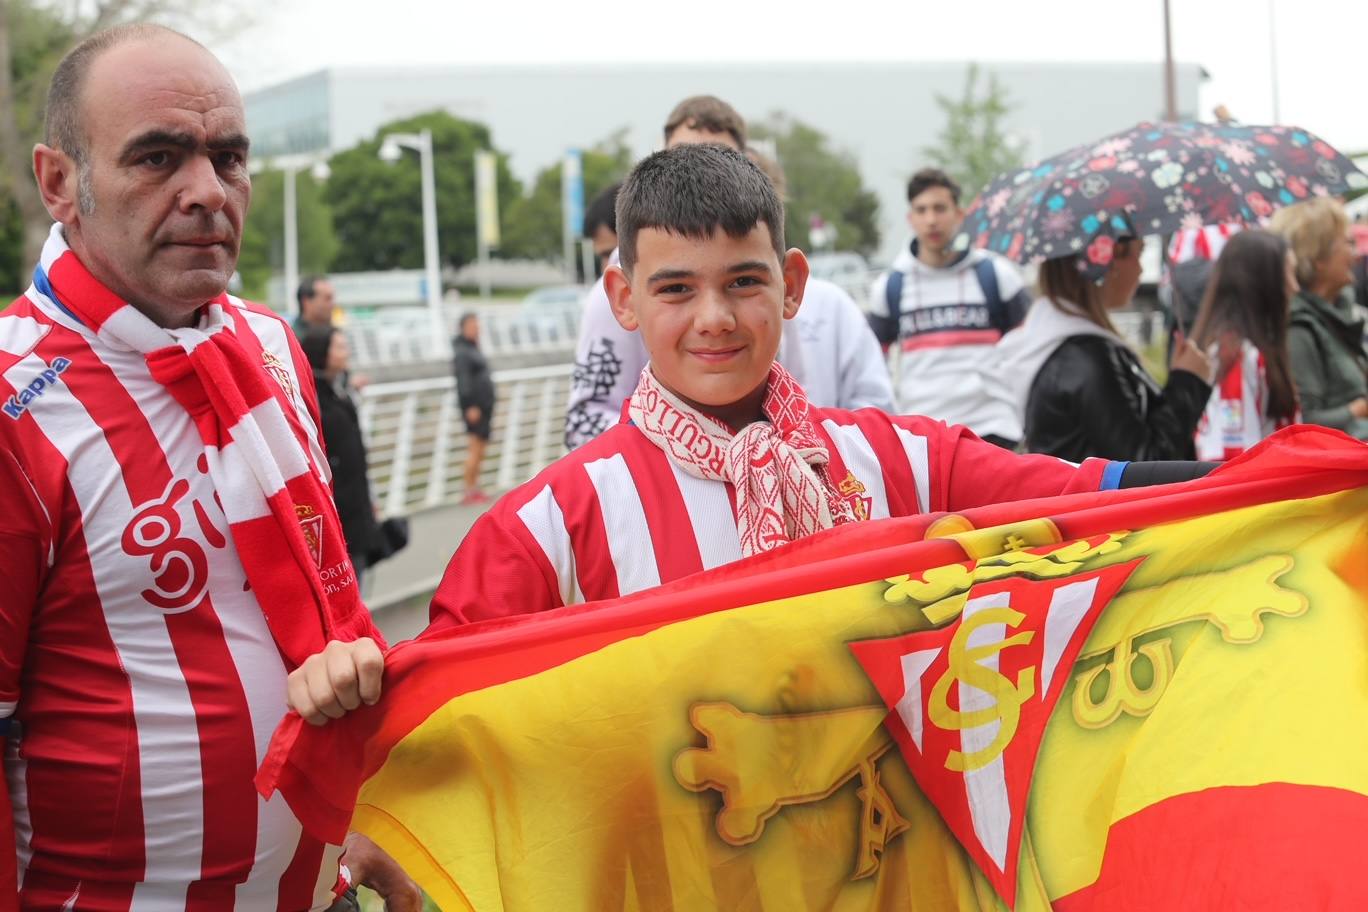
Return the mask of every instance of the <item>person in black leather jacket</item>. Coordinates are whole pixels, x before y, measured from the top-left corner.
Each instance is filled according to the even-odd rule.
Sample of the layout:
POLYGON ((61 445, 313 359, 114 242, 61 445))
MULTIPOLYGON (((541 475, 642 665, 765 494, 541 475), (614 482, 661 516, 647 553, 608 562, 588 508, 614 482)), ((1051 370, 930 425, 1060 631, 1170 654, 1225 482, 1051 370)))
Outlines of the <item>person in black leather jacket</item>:
POLYGON ((333 478, 333 494, 347 548, 359 587, 367 565, 367 554, 374 543, 378 527, 367 474, 367 453, 361 430, 356 406, 344 382, 350 352, 346 336, 333 326, 309 328, 299 342, 313 369, 317 392, 322 433, 333 478))
POLYGON ((1044 261, 1038 277, 1042 296, 1034 302, 1023 324, 1001 341, 1007 376, 1014 387, 1023 416, 1026 449, 1076 461, 1092 456, 1131 461, 1194 460, 1194 433, 1208 401, 1214 372, 1211 360, 1187 340, 1179 340, 1167 384, 1161 388, 1113 326, 1108 313, 1129 303, 1139 285, 1142 240, 1100 238, 1089 253, 1044 261))

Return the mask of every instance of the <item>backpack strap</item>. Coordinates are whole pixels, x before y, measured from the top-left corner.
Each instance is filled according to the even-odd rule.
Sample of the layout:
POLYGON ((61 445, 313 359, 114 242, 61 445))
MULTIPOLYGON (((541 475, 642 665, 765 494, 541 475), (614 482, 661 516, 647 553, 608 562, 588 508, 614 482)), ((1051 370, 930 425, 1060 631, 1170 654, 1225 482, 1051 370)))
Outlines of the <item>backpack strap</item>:
POLYGON ((990 325, 1004 334, 1011 330, 1005 306, 1001 296, 995 265, 991 257, 985 257, 974 264, 973 269, 985 299, 990 325))
POLYGON ((896 323, 900 323, 901 310, 904 282, 906 274, 902 271, 897 269, 892 269, 888 275, 885 288, 885 296, 889 318, 896 323))
POLYGON ((871 312, 866 316, 871 329, 885 350, 898 341, 900 334, 901 301, 905 275, 901 270, 891 269, 887 275, 885 286, 885 296, 888 312, 886 316, 871 312))

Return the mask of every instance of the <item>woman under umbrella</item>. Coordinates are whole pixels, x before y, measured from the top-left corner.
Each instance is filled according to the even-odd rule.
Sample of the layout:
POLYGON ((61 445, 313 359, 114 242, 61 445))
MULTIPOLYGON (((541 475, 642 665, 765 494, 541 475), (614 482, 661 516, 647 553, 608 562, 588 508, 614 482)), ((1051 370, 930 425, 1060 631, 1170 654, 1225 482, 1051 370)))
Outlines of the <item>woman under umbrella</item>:
POLYGON ((1363 320, 1356 314, 1351 296, 1343 294, 1353 281, 1352 268, 1355 252, 1348 219, 1340 202, 1330 199, 1316 199, 1278 211, 1269 227, 1286 238, 1297 258, 1297 277, 1302 288, 1292 303, 1289 339, 1292 366, 1305 422, 1338 428, 1361 440, 1368 440, 1368 356, 1363 345, 1363 320))
POLYGON ((367 455, 355 404, 339 381, 347 369, 350 351, 346 336, 334 326, 309 329, 299 341, 313 369, 318 398, 322 432, 333 477, 333 494, 358 586, 368 563, 367 553, 377 539, 377 524, 367 476, 367 455))
POLYGON ((1233 458, 1276 430, 1299 420, 1297 396, 1292 377, 1288 347, 1289 305, 1299 288, 1295 272, 1297 261, 1282 236, 1253 228, 1229 238, 1215 264, 1192 329, 1192 339, 1202 351, 1218 350, 1222 364, 1230 364, 1211 396, 1197 434, 1197 458, 1218 461, 1233 458))
POLYGON ((1128 305, 1140 283, 1142 239, 1125 235, 1115 242, 1109 237, 1098 238, 1086 254, 1045 260, 1039 271, 1040 298, 1034 302, 1023 324, 1000 342, 1005 375, 1011 379, 1023 420, 1026 449, 1075 461, 1094 456, 1120 460, 1194 459, 1194 434, 1209 397, 1214 370, 1210 359, 1188 340, 1176 350, 1167 384, 1160 388, 1113 326, 1109 313, 1128 305))

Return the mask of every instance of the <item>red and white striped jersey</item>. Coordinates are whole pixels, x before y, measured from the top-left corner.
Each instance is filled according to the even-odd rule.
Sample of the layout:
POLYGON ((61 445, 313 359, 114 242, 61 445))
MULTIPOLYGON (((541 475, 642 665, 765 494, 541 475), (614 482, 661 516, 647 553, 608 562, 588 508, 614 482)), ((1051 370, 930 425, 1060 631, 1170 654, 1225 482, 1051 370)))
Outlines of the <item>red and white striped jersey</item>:
MULTIPOLYGON (((22 910, 302 910, 326 908, 333 900, 340 850, 307 837, 283 799, 260 800, 252 782, 274 729, 285 713, 286 667, 245 575, 209 473, 194 416, 151 376, 143 355, 104 343, 47 295, 33 288, 0 315, 0 485, 5 493, 0 521, 0 725, 9 725, 5 762, 17 841, 22 910)), ((269 311, 229 298, 232 329, 284 389, 314 447, 319 447, 312 374, 287 325, 269 311)))
POLYGON ((1243 340, 1241 355, 1219 385, 1214 388, 1195 435, 1197 459, 1205 461, 1224 461, 1238 456, 1281 427, 1293 422, 1278 421, 1267 416, 1268 391, 1264 359, 1261 352, 1248 340, 1243 340))
MULTIPOLYGON (((530 612, 626 595, 741 559, 733 488, 729 483, 698 479, 682 470, 632 425, 619 424, 557 462, 534 479, 503 497, 470 531, 453 558, 432 602, 432 620, 438 626, 530 612)), ((986 504, 1099 489, 1109 462, 1092 458, 1079 467, 1046 455, 1019 456, 977 439, 963 428, 920 417, 892 417, 875 410, 812 409, 813 421, 830 452, 829 475, 861 520, 967 509, 986 504)))
POLYGON ((1238 223, 1225 223, 1195 228, 1184 228, 1174 233, 1170 241, 1168 252, 1168 259, 1170 263, 1176 264, 1194 260, 1216 261, 1229 238, 1240 231, 1243 226, 1238 223))

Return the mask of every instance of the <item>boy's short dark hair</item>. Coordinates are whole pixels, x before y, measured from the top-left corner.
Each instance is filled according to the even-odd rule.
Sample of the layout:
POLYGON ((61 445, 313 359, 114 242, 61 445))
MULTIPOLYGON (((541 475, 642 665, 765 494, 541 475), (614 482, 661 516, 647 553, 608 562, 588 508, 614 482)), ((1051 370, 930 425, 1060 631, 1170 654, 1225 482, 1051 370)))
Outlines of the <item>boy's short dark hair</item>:
POLYGON ((617 234, 616 211, 616 199, 623 183, 617 182, 600 192, 591 202, 586 210, 583 225, 583 237, 591 239, 599 227, 605 227, 613 233, 617 234))
POLYGON ((746 236, 761 222, 767 226, 776 255, 784 258, 784 207, 767 176, 743 153, 720 145, 689 144, 653 154, 638 164, 623 184, 616 201, 620 264, 629 276, 636 263, 636 238, 641 229, 654 228, 693 239, 707 239, 719 228, 735 239, 746 236))
POLYGON ((745 121, 733 107, 719 98, 709 95, 687 97, 675 107, 667 119, 663 131, 664 139, 667 143, 675 130, 682 126, 715 133, 728 133, 735 141, 739 149, 747 145, 745 121))
POLYGON ((952 177, 942 170, 935 168, 923 168, 915 173, 909 181, 907 189, 907 198, 909 203, 926 190, 936 187, 943 187, 949 191, 955 204, 959 205, 961 194, 961 187, 952 177))

